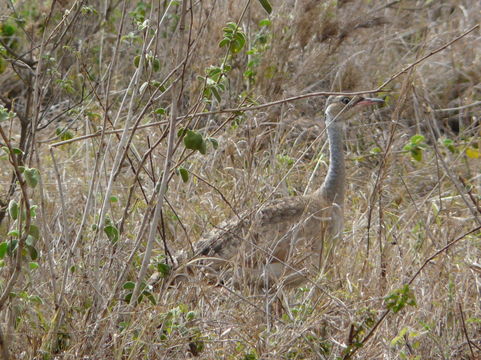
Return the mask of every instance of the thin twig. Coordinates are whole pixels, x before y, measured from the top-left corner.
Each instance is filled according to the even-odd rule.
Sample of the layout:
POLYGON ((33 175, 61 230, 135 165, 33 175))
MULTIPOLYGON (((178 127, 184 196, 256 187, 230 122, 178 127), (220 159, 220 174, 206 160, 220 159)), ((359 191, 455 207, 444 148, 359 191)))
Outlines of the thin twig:
MULTIPOLYGON (((442 253, 463 239, 467 236, 475 233, 481 230, 481 226, 478 226, 457 238, 452 241, 426 259, 423 264, 416 272, 406 284, 410 286, 417 277, 427 265, 429 263, 435 258, 442 253)), ((357 351, 360 348, 367 343, 368 340, 372 337, 379 326, 384 320, 391 311, 390 309, 385 310, 377 321, 370 330, 369 332, 359 343, 360 346, 352 348, 351 350, 344 355, 343 360, 350 359, 357 351)))
POLYGON ((309 93, 279 100, 253 106, 248 106, 236 108, 221 109, 219 110, 192 114, 180 117, 181 118, 189 117, 206 116, 217 114, 248 111, 257 110, 281 104, 303 99, 314 97, 334 95, 343 96, 350 96, 368 94, 380 92, 389 84, 400 76, 428 58, 440 52, 461 39, 470 33, 479 28, 479 24, 472 27, 444 45, 434 50, 412 63, 408 65, 392 76, 377 88, 373 89, 354 92, 331 92, 325 91, 309 93))
POLYGON ((476 101, 476 102, 462 106, 450 108, 440 109, 435 109, 434 112, 446 112, 462 110, 481 105, 481 101, 476 101))
MULTIPOLYGON (((167 146, 167 153, 165 158, 163 172, 158 186, 157 201, 154 212, 149 231, 146 248, 136 284, 132 293, 130 305, 134 306, 137 302, 143 280, 145 277, 152 253, 153 245, 162 207, 163 207, 164 197, 167 190, 167 185, 170 174, 176 134, 177 118, 177 114, 182 93, 183 85, 183 75, 180 80, 176 81, 172 87, 172 105, 167 146)), ((183 0, 180 18, 179 31, 179 45, 177 55, 177 63, 182 62, 183 38, 185 27, 186 1, 183 0)))
POLYGON ((16 250, 16 254, 13 272, 3 288, 0 298, 0 310, 2 309, 10 295, 10 293, 20 274, 22 267, 23 250, 28 234, 29 236, 31 221, 30 197, 28 191, 26 182, 19 167, 22 165, 20 156, 15 155, 9 138, 4 132, 2 127, 0 125, 0 135, 8 149, 9 156, 9 160, 13 168, 17 180, 20 186, 22 197, 22 203, 24 207, 20 207, 18 229, 20 234, 16 250), (24 228, 22 222, 22 214, 25 210, 25 223, 24 228))
POLYGON ((464 335, 465 335, 471 354, 471 360, 475 360, 476 358, 471 344, 471 340, 470 340, 468 335, 466 326, 463 312, 462 308, 461 303, 458 303, 458 306, 462 323, 464 335))

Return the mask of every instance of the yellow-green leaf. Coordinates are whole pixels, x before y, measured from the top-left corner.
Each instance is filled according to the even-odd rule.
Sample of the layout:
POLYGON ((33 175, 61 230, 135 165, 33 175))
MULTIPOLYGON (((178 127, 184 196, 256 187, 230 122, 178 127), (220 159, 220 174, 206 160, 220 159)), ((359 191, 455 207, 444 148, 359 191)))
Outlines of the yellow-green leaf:
POLYGON ((477 149, 469 147, 469 148, 466 149, 466 155, 470 158, 474 159, 478 159, 481 155, 480 151, 477 149))

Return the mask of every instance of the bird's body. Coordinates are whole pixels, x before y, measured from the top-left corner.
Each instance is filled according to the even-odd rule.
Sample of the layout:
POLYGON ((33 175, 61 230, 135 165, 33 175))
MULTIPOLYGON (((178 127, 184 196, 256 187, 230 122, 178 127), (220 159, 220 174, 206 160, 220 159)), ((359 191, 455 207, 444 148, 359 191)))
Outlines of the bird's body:
POLYGON ((329 142, 330 160, 328 172, 324 181, 320 188, 309 195, 283 198, 267 202, 254 211, 249 211, 222 223, 195 244, 194 260, 189 263, 194 264, 197 259, 202 259, 202 266, 216 272, 227 269, 221 277, 227 276, 234 279, 235 283, 239 284, 244 282, 256 286, 264 287, 267 282, 271 283, 281 281, 289 286, 303 282, 308 274, 314 274, 320 270, 323 260, 343 233, 343 213, 345 190, 345 169, 343 147, 343 129, 342 120, 345 120, 353 108, 361 104, 370 104, 383 101, 379 99, 352 98, 339 96, 329 98, 326 104, 326 125, 329 142))
POLYGON ((211 268, 218 269, 227 263, 237 269, 227 274, 233 275, 236 283, 246 282, 252 284, 263 286, 266 279, 262 276, 267 274, 267 280, 271 282, 281 279, 287 284, 297 283, 303 279, 307 273, 319 268, 324 247, 323 240, 328 238, 333 241, 341 236, 343 219, 341 205, 328 203, 318 192, 310 195, 278 199, 267 203, 255 212, 241 214, 238 218, 231 219, 222 223, 196 244, 196 256, 207 257, 212 261, 211 268))

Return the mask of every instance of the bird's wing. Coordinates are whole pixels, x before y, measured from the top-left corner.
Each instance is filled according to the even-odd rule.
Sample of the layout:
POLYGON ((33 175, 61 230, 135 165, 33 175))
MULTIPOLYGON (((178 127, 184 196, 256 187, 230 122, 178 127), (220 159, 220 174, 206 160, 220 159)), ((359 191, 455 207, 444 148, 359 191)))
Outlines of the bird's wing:
POLYGON ((271 201, 261 206, 257 211, 244 213, 237 217, 224 221, 195 244, 195 255, 212 256, 217 256, 226 259, 231 258, 237 254, 243 242, 256 239, 262 240, 273 237, 273 232, 279 232, 279 227, 286 228, 297 221, 306 210, 309 200, 304 197, 293 197, 271 201))

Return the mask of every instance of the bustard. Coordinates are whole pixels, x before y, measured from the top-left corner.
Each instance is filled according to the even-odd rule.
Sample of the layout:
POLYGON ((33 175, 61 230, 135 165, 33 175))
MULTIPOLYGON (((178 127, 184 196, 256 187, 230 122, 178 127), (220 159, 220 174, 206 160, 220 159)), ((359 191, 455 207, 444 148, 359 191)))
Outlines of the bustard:
POLYGON ((224 222, 195 244, 194 258, 187 262, 189 269, 201 260, 203 270, 212 271, 223 279, 227 277, 233 278, 236 284, 244 283, 258 287, 270 287, 274 283, 280 281, 285 285, 297 285, 303 282, 308 274, 317 274, 332 247, 341 236, 343 228, 343 212, 345 192, 345 169, 343 143, 343 122, 352 115, 363 105, 382 103, 382 99, 373 98, 338 96, 330 96, 327 100, 325 108, 325 121, 329 143, 330 159, 327 175, 319 189, 306 196, 288 197, 268 202, 255 211, 251 211, 224 222))

